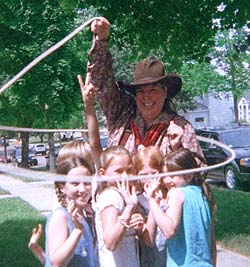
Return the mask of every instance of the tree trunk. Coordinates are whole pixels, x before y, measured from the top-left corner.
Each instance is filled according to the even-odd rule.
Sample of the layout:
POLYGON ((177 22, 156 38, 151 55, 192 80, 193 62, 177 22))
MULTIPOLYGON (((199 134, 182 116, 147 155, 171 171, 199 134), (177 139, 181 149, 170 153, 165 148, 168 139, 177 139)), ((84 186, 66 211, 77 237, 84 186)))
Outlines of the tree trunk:
POLYGON ((235 95, 233 95, 234 103, 234 109, 235 123, 239 124, 239 120, 238 107, 238 97, 235 95))
POLYGON ((48 133, 48 138, 49 152, 50 158, 49 156, 50 165, 49 163, 50 168, 50 172, 53 173, 55 173, 56 168, 55 167, 55 160, 56 162, 55 155, 54 138, 54 133, 48 133))
POLYGON ((39 133, 40 141, 42 144, 44 141, 44 134, 42 132, 40 135, 39 133))
POLYGON ((4 153, 5 163, 8 163, 8 159, 7 156, 8 158, 7 150, 7 146, 6 142, 7 144, 6 139, 6 135, 4 135, 3 138, 4 142, 3 143, 4 149, 4 153))
POLYGON ((22 145, 21 154, 22 158, 21 163, 21 167, 28 168, 29 166, 28 160, 29 152, 29 133, 27 132, 21 132, 21 139, 22 145))

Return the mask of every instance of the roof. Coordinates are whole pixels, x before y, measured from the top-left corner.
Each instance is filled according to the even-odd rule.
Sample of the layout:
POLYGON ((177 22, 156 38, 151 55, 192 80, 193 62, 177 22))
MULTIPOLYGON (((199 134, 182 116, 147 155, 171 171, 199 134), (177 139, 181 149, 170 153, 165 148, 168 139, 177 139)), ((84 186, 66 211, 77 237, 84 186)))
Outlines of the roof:
POLYGON ((250 101, 250 91, 245 91, 242 97, 244 97, 249 103, 250 101))

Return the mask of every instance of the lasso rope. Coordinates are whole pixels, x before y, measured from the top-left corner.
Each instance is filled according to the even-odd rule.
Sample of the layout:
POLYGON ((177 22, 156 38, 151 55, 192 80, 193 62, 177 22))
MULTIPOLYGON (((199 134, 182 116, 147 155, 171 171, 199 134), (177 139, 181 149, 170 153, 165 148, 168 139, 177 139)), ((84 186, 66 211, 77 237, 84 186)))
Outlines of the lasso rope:
POLYGON ((85 23, 81 25, 77 28, 75 30, 60 41, 44 52, 39 56, 36 58, 31 62, 24 68, 18 73, 0 89, 0 94, 4 92, 6 90, 12 85, 20 78, 31 69, 35 66, 41 61, 49 55, 55 51, 71 39, 78 33, 86 27, 87 27, 95 20, 99 18, 100 17, 93 17, 85 22, 85 23))
MULTIPOLYGON (((87 133, 89 131, 86 129, 48 129, 34 128, 16 127, 8 126, 4 126, 0 125, 0 132, 1 130, 6 131, 23 132, 39 133, 37 132, 46 133, 52 133, 69 132, 83 132, 87 133)), ((102 133, 107 133, 107 130, 104 130, 100 129, 99 131, 102 133)))

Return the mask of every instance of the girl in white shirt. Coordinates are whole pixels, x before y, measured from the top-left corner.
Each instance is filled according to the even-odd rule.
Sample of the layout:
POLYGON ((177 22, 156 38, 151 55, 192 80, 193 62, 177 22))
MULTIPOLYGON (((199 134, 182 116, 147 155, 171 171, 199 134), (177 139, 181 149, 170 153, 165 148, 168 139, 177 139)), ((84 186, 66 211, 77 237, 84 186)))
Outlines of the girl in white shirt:
MULTIPOLYGON (((128 182, 124 180, 120 182, 112 180, 110 181, 100 183, 97 189, 96 198, 96 227, 98 242, 100 266, 103 267, 138 267, 139 265, 137 250, 136 235, 138 231, 142 234, 144 223, 144 219, 141 214, 135 212, 138 202, 135 187, 131 187, 128 182)), ((100 161, 101 167, 98 174, 103 177, 114 176, 126 178, 129 175, 134 175, 134 168, 132 160, 128 151, 124 148, 120 146, 114 146, 108 148, 102 153, 100 161)))

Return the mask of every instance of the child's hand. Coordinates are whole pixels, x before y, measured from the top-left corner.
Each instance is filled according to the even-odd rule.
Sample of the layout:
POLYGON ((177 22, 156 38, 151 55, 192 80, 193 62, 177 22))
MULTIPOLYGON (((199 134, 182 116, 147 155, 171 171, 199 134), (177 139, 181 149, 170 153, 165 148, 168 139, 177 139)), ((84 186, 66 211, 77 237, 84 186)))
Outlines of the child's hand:
POLYGON ((144 229, 144 222, 145 222, 144 218, 141 213, 133 213, 131 217, 129 223, 130 228, 133 228, 140 233, 142 233, 144 229))
POLYGON ((162 189, 158 188, 159 189, 155 190, 155 200, 158 202, 156 203, 160 203, 160 202, 163 198, 163 194, 162 189))
POLYGON ((75 204, 74 200, 70 200, 68 204, 68 206, 67 208, 70 215, 73 223, 76 229, 78 229, 82 231, 84 230, 84 225, 82 224, 83 216, 83 212, 76 207, 75 204))
MULTIPOLYGON (((155 198, 156 194, 156 189, 159 187, 160 183, 160 178, 155 178, 153 179, 146 182, 148 183, 145 183, 144 188, 144 189, 147 199, 154 198, 155 198)), ((159 198, 159 195, 158 196, 159 198)))
POLYGON ((39 245, 39 241, 41 237, 43 231, 42 226, 41 224, 38 224, 38 228, 33 228, 32 233, 32 235, 29 241, 28 245, 29 249, 33 252, 34 256, 43 264, 43 266, 45 265, 45 261, 46 257, 44 249, 39 245))
POLYGON ((121 194, 122 195, 127 206, 133 206, 133 208, 136 208, 138 201, 136 191, 135 185, 130 188, 129 181, 124 181, 124 180, 122 181, 118 181, 116 182, 117 186, 118 189, 121 194))
POLYGON ((94 106, 94 88, 92 84, 90 83, 85 85, 82 79, 81 75, 78 75, 77 77, 78 79, 82 94, 83 101, 85 108, 87 107, 94 106))
POLYGON ((40 239, 43 231, 42 229, 42 225, 40 224, 38 224, 38 228, 33 228, 32 233, 32 235, 29 242, 28 247, 31 249, 37 246, 40 239))
POLYGON ((94 212, 92 208, 92 204, 91 203, 87 203, 87 204, 84 208, 85 213, 86 217, 91 218, 91 220, 94 216, 94 212))

